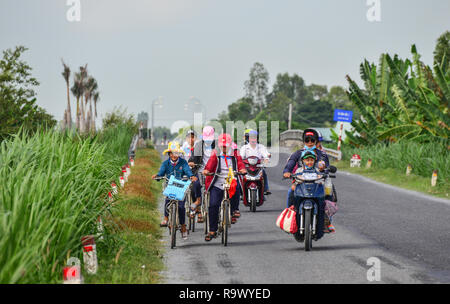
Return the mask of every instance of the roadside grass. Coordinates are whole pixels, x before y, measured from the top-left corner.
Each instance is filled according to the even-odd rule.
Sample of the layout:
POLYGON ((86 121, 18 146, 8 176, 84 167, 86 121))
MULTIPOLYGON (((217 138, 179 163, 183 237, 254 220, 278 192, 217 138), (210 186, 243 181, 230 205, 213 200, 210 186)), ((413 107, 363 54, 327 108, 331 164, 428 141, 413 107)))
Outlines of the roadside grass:
POLYGON ((109 218, 103 219, 105 230, 111 230, 110 237, 114 239, 104 243, 100 241, 97 245, 99 272, 95 275, 88 275, 84 278, 87 284, 102 284, 106 283, 123 284, 151 284, 160 282, 160 272, 164 267, 163 256, 162 252, 163 248, 161 241, 162 235, 159 225, 158 197, 161 190, 161 185, 151 180, 151 175, 158 171, 160 163, 159 154, 155 149, 138 149, 136 153, 135 166, 131 168, 131 174, 124 188, 119 193, 118 198, 114 201, 109 218), (106 243, 115 245, 106 247, 106 243))
POLYGON ((373 167, 369 168, 365 168, 365 164, 361 164, 361 168, 354 167, 350 167, 350 160, 343 160, 341 161, 331 163, 340 170, 365 176, 377 181, 399 187, 420 192, 438 197, 450 199, 450 185, 447 183, 439 183, 434 187, 431 186, 431 172, 429 178, 416 175, 411 173, 408 177, 406 174, 406 167, 404 171, 399 171, 398 169, 388 168, 385 169, 373 167))

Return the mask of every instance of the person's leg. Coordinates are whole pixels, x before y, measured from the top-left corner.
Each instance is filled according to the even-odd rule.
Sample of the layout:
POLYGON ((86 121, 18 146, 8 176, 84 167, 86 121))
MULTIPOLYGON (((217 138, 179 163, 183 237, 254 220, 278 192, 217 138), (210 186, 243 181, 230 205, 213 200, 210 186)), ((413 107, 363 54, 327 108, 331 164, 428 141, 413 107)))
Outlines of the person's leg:
POLYGON ((216 187, 212 187, 210 190, 210 195, 209 216, 209 224, 210 232, 217 232, 218 229, 219 213, 220 206, 223 198, 223 190, 220 189, 216 187))
POLYGON ((236 223, 237 219, 236 212, 240 211, 239 210, 240 194, 239 188, 238 190, 237 188, 235 195, 230 199, 231 215, 232 215, 231 220, 232 224, 235 223, 236 223))
POLYGON ((270 194, 271 192, 269 190, 268 178, 265 170, 263 170, 264 187, 264 190, 266 194, 270 194))
POLYGON ((316 231, 317 239, 319 239, 323 237, 324 233, 324 226, 325 208, 325 204, 324 200, 320 200, 318 205, 319 208, 317 218, 317 222, 316 227, 317 227, 316 231))
POLYGON ((287 196, 287 205, 286 203, 287 208, 288 208, 293 205, 293 192, 291 188, 289 188, 287 196))
POLYGON ((185 217, 186 213, 185 206, 185 201, 179 201, 178 204, 179 222, 182 225, 186 224, 185 223, 185 217))
POLYGON ((169 213, 168 215, 167 205, 169 201, 168 199, 165 200, 164 209, 164 219, 161 221, 160 226, 162 227, 166 227, 168 223, 168 217, 169 213))

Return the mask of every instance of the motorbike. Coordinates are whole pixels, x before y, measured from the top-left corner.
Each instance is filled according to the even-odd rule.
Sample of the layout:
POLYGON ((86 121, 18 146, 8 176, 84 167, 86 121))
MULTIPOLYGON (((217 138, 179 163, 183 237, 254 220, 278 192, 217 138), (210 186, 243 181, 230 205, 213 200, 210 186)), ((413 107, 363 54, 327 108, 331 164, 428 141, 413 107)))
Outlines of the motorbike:
POLYGON ((250 212, 256 212, 256 207, 262 205, 264 201, 264 186, 263 171, 264 165, 261 164, 261 159, 255 156, 251 156, 244 160, 244 163, 246 167, 247 173, 243 178, 242 186, 243 188, 243 205, 250 207, 250 212))
POLYGON ((326 192, 329 192, 329 189, 324 189, 330 185, 330 178, 336 178, 332 174, 336 172, 338 168, 331 166, 322 172, 318 172, 314 170, 311 172, 304 172, 292 175, 295 186, 294 195, 294 206, 297 218, 298 230, 294 235, 294 238, 299 242, 304 242, 305 246, 305 251, 310 251, 312 248, 312 240, 318 241, 318 229, 323 229, 324 225, 325 211, 324 213, 326 192))

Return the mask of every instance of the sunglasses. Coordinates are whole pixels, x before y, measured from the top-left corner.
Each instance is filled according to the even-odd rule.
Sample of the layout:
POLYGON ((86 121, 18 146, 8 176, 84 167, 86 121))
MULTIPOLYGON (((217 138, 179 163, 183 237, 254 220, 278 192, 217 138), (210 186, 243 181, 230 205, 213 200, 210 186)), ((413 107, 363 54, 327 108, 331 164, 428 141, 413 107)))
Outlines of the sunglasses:
POLYGON ((305 143, 311 143, 309 142, 314 143, 315 141, 315 139, 310 138, 306 138, 305 141, 305 143))

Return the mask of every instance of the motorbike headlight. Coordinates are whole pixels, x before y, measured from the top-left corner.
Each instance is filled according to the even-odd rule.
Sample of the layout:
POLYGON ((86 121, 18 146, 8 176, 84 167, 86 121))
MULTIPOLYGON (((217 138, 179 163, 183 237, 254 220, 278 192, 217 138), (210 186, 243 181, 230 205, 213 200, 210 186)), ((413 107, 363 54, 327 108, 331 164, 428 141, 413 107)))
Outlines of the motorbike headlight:
POLYGON ((258 159, 256 158, 249 158, 248 161, 249 164, 252 165, 256 165, 258 161, 258 159))

